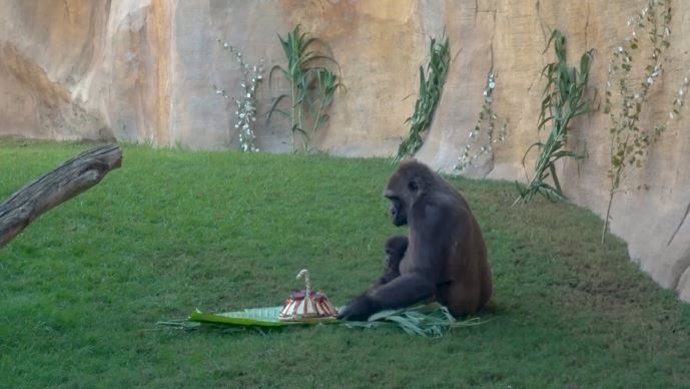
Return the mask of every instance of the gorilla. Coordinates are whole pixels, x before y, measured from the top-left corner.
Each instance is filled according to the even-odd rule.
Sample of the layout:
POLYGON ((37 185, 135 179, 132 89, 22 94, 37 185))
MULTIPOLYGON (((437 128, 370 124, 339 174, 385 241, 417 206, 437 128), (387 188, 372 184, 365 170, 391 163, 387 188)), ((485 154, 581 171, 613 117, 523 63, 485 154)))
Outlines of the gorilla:
POLYGON ((395 226, 407 225, 409 229, 406 247, 397 272, 386 272, 376 285, 354 299, 339 313, 338 318, 346 320, 360 321, 381 310, 402 308, 423 301, 434 300, 447 307, 455 317, 475 312, 485 306, 492 294, 492 278, 490 266, 487 259, 487 249, 479 226, 463 196, 451 185, 427 166, 413 159, 409 159, 401 162, 389 180, 383 195, 391 202, 390 216, 395 226))

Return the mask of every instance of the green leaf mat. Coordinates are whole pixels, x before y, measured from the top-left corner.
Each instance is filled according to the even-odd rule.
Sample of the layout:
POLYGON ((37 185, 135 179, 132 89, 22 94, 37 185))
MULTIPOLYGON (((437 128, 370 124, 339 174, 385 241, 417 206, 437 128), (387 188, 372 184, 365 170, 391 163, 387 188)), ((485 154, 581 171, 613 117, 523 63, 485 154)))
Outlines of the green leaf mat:
POLYGON ((441 337, 454 328, 474 326, 486 323, 478 317, 469 318, 464 320, 457 320, 448 312, 447 308, 437 303, 433 303, 403 309, 382 311, 371 316, 368 321, 364 322, 341 321, 335 318, 315 319, 296 321, 281 321, 278 317, 281 307, 252 308, 239 311, 216 313, 207 313, 197 310, 191 314, 187 320, 180 320, 158 321, 158 325, 183 329, 193 330, 204 324, 222 325, 231 329, 262 328, 266 329, 299 325, 332 324, 340 324, 350 328, 358 328, 369 329, 384 326, 397 326, 410 335, 415 335, 427 337, 441 337))

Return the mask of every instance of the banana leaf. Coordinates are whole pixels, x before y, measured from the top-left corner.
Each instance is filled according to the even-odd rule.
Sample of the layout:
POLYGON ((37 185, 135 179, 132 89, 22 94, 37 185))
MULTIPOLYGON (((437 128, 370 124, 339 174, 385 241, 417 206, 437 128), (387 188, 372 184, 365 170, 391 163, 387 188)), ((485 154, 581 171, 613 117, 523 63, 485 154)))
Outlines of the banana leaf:
POLYGON ((197 310, 190 315, 187 320, 174 320, 160 321, 156 324, 164 327, 188 330, 195 330, 204 324, 222 326, 231 331, 235 331, 249 328, 266 329, 300 325, 331 324, 340 324, 350 328, 356 328, 371 329, 379 327, 398 327, 408 334, 426 337, 441 337, 454 328, 480 325, 486 322, 478 317, 467 318, 463 320, 458 320, 453 317, 446 308, 436 302, 402 309, 381 311, 371 316, 368 321, 361 322, 349 321, 342 321, 335 318, 311 319, 296 321, 280 321, 278 315, 282 306, 255 308, 238 311, 220 313, 202 312, 197 310))
POLYGON ((272 327, 282 327, 292 325, 303 325, 338 322, 336 318, 314 319, 305 319, 298 321, 283 321, 278 318, 279 313, 282 307, 277 305, 276 307, 254 308, 238 311, 219 313, 205 313, 197 310, 190 315, 189 320, 194 322, 243 326, 272 327))

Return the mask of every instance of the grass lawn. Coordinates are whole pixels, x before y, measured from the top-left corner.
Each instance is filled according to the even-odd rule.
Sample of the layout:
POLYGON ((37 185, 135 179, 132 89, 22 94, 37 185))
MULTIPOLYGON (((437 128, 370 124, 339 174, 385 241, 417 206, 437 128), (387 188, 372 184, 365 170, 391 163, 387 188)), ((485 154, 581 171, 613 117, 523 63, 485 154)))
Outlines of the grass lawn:
MULTIPOLYGON (((467 197, 485 233, 494 274, 496 312, 484 314, 485 325, 458 329, 439 339, 409 336, 397 328, 362 330, 333 325, 265 332, 182 331, 156 327, 157 320, 183 318, 196 308, 219 311, 279 305, 290 290, 302 284, 293 278, 303 266, 311 270, 312 282, 339 305, 368 286, 381 269, 384 238, 401 230, 389 224, 386 200, 380 195, 392 168, 385 160, 164 150, 143 147, 124 147, 123 165, 90 190, 39 218, 0 252, 0 386, 12 388, 133 387, 544 387, 681 387, 690 385, 690 306, 678 303, 673 293, 661 290, 628 260, 624 243, 613 237, 600 245, 601 219, 572 205, 541 202, 509 208, 516 195, 513 184, 453 179, 467 197)), ((3 199, 27 182, 89 146, 14 142, 0 143, 0 195, 3 199)))

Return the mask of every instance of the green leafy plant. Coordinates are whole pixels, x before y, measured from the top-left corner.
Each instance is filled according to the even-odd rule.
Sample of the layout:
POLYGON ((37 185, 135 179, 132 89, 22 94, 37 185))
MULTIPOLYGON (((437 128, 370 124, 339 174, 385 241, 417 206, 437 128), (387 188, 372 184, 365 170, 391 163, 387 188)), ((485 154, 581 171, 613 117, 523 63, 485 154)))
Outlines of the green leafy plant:
MULTIPOLYGON (((257 113, 257 100, 256 95, 258 87, 263 78, 264 71, 263 64, 263 58, 261 58, 258 65, 251 66, 246 63, 242 52, 237 48, 219 40, 218 41, 224 49, 228 51, 237 62, 240 67, 242 78, 241 84, 242 92, 239 98, 235 97, 232 98, 236 107, 234 114, 234 127, 238 132, 238 136, 240 143, 240 147, 243 152, 258 152, 259 148, 255 144, 256 137, 254 130, 257 113)), ((226 90, 214 85, 215 93, 226 99, 230 98, 226 90)))
POLYGON ((592 112, 592 102, 584 96, 588 81, 590 68, 593 57, 593 48, 582 54, 578 68, 569 66, 566 61, 565 37, 560 31, 555 30, 547 43, 546 52, 553 42, 557 62, 547 64, 542 71, 542 75, 547 81, 543 94, 539 119, 537 129, 541 131, 550 125, 550 131, 545 141, 536 142, 529 147, 523 157, 522 162, 524 168, 526 157, 533 148, 540 150, 535 165, 534 172, 526 187, 520 189, 520 194, 514 204, 531 200, 535 195, 540 194, 552 200, 561 200, 565 198, 556 173, 556 162, 563 158, 583 159, 583 155, 567 149, 568 135, 572 118, 592 112), (553 185, 546 181, 550 176, 553 185))
POLYGON ((507 133, 508 122, 500 119, 493 109, 493 92, 496 87, 496 75, 492 67, 488 74, 483 94, 484 101, 476 125, 469 132, 469 140, 462 149, 462 153, 454 169, 462 173, 467 167, 474 166, 476 160, 481 158, 484 155, 489 154, 493 163, 493 152, 496 144, 504 141, 507 133), (497 124, 501 127, 496 135, 495 133, 497 124), (483 133, 487 135, 482 137, 483 133))
POLYGON ((311 103, 313 119, 312 134, 316 132, 321 126, 331 118, 326 112, 332 103, 336 90, 344 86, 338 81, 337 75, 329 68, 317 68, 315 71, 315 83, 318 89, 312 104, 311 103))
POLYGON ((487 321, 483 321, 478 317, 473 317, 460 320, 454 318, 447 308, 437 303, 433 303, 426 305, 420 305, 402 309, 381 311, 373 315, 365 322, 345 322, 345 326, 352 328, 373 328, 385 326, 399 326, 406 334, 428 337, 441 337, 453 329, 453 328, 474 326, 483 324, 487 321))
POLYGON ((285 38, 278 36, 287 61, 287 67, 278 65, 274 66, 269 73, 269 85, 275 71, 279 71, 290 85, 290 92, 282 94, 275 98, 269 112, 268 118, 269 122, 273 113, 279 113, 290 118, 293 150, 309 151, 311 136, 329 120, 328 109, 332 103, 336 91, 343 86, 330 66, 338 66, 337 62, 330 56, 322 52, 320 48, 325 46, 319 39, 312 37, 308 33, 300 31, 300 25, 297 25, 285 38), (289 111, 279 108, 282 101, 289 101, 289 111), (297 136, 302 143, 298 146, 297 136))
POLYGON ((429 128, 433 120, 436 108, 440 99, 447 76, 450 62, 450 49, 448 36, 439 43, 433 37, 430 42, 430 56, 425 73, 423 65, 419 69, 419 94, 415 106, 414 114, 406 120, 405 123, 410 123, 410 127, 408 135, 400 144, 395 160, 396 162, 405 157, 412 156, 420 149, 423 144, 423 135, 429 128))
POLYGON ((641 168, 647 157, 649 147, 657 142, 672 120, 680 113, 690 80, 686 75, 678 91, 666 120, 650 129, 640 123, 643 112, 657 79, 662 75, 666 51, 670 46, 670 24, 672 17, 670 1, 664 0, 649 0, 646 6, 627 22, 632 31, 618 47, 614 49, 608 72, 604 109, 611 119, 610 136, 610 164, 608 174, 610 180, 608 204, 602 234, 602 242, 604 242, 611 217, 611 209, 615 194, 619 192, 624 181, 631 167, 641 168), (638 54, 647 59, 640 61, 636 59, 638 54), (642 82, 639 82, 638 75, 642 73, 642 82), (640 62, 640 70, 633 65, 640 62))

